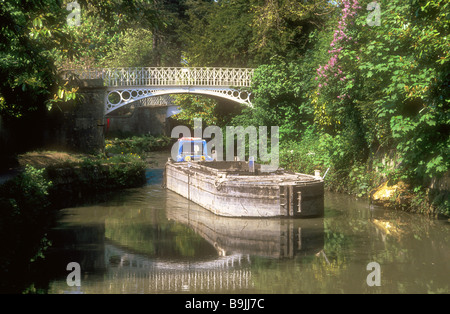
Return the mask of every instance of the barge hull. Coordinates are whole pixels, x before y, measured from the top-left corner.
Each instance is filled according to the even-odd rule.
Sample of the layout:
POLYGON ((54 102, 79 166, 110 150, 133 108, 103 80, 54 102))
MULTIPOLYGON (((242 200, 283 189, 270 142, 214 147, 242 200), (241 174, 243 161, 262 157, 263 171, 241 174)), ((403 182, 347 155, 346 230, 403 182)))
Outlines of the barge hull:
POLYGON ((210 162, 190 163, 176 163, 168 161, 165 168, 165 186, 169 189, 200 205, 217 215, 232 217, 307 217, 322 216, 324 209, 324 193, 323 180, 305 174, 250 174, 245 162, 230 162, 218 165, 210 162))

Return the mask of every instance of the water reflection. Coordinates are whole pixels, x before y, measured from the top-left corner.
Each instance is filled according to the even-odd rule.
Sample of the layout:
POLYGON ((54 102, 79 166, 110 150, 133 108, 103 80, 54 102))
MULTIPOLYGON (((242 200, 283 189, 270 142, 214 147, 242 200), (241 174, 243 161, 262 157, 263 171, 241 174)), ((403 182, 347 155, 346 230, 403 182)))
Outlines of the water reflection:
POLYGON ((448 275, 450 268, 448 263, 450 247, 449 224, 421 216, 375 207, 347 196, 328 193, 325 200, 325 217, 310 219, 250 219, 219 217, 178 195, 159 187, 157 177, 150 175, 155 184, 121 193, 109 201, 100 205, 65 209, 57 227, 49 236, 54 242, 41 271, 47 275, 49 293, 227 293, 425 293, 429 292, 448 293, 450 281, 448 275), (80 262, 82 272, 81 287, 68 287, 66 283, 66 265, 70 262, 80 262), (381 264, 381 287, 370 287, 366 284, 367 266, 371 261, 381 264))
POLYGON ((169 190, 166 200, 166 214, 168 219, 179 222, 189 227, 214 247, 220 256, 225 256, 231 254, 243 254, 276 258, 291 258, 295 256, 315 254, 323 249, 324 241, 323 218, 305 219, 276 219, 234 218, 217 216, 170 191, 169 190))
POLYGON ((323 218, 307 220, 272 219, 265 220, 219 217, 173 192, 161 189, 158 185, 152 185, 142 189, 131 190, 107 203, 97 206, 73 208, 64 210, 58 228, 54 229, 51 236, 54 240, 54 244, 47 257, 47 264, 51 269, 60 268, 50 286, 49 293, 147 293, 164 292, 217 293, 229 291, 252 291, 254 287, 251 265, 255 257, 282 259, 298 257, 315 254, 323 249, 323 218), (78 262, 81 266, 83 276, 81 288, 67 287, 65 265, 73 261, 78 262))

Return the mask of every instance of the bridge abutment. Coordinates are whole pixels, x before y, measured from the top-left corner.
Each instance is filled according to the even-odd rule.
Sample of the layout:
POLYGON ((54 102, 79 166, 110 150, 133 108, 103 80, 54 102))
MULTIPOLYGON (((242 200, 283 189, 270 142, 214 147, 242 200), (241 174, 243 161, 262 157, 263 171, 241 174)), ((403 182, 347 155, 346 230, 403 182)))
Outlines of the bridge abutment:
POLYGON ((83 153, 100 153, 104 151, 105 143, 105 127, 104 108, 106 93, 106 88, 103 83, 103 79, 91 79, 89 80, 80 80, 74 85, 79 88, 77 95, 78 99, 72 103, 67 103, 61 107, 62 111, 62 122, 57 131, 56 137, 58 142, 57 145, 64 147, 76 152, 83 153))

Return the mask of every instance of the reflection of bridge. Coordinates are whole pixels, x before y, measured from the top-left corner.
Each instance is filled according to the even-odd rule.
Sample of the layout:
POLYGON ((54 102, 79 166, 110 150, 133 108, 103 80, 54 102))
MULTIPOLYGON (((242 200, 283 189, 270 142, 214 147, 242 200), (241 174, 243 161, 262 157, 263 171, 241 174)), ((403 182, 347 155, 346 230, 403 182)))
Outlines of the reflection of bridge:
POLYGON ((83 80, 102 79, 107 89, 105 104, 105 115, 115 110, 128 104, 148 97, 180 93, 201 94, 223 98, 244 104, 251 105, 250 94, 246 89, 250 87, 254 70, 245 68, 153 68, 141 67, 143 68, 130 68, 98 69, 79 71, 66 71, 63 78, 68 79, 72 76, 83 80))
POLYGON ((105 280, 112 279, 117 282, 119 278, 122 285, 127 285, 127 291, 135 285, 139 293, 145 292, 184 291, 194 292, 205 291, 221 291, 239 289, 247 289, 253 287, 250 265, 250 257, 239 254, 203 261, 189 262, 151 259, 143 255, 130 253, 115 245, 109 244, 105 244, 105 258, 106 266, 109 270, 107 275, 105 275, 105 280))

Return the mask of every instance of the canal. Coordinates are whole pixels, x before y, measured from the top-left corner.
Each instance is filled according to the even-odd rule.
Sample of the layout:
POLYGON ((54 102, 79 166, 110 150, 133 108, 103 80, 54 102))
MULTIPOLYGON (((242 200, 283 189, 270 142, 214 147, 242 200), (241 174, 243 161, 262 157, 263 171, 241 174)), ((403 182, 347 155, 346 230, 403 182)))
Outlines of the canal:
POLYGON ((449 293, 450 225, 447 220, 431 220, 424 216, 370 206, 368 202, 347 195, 326 193, 324 217, 309 219, 245 219, 218 217, 178 195, 161 187, 162 169, 148 170, 148 184, 141 188, 127 190, 117 194, 106 202, 94 205, 63 209, 57 225, 48 236, 53 244, 47 253, 42 271, 48 286, 48 293, 291 293, 449 293), (80 264, 80 286, 68 286, 67 281, 69 271, 65 268, 70 261, 80 264), (374 262, 380 267, 368 268, 368 264, 374 262))

